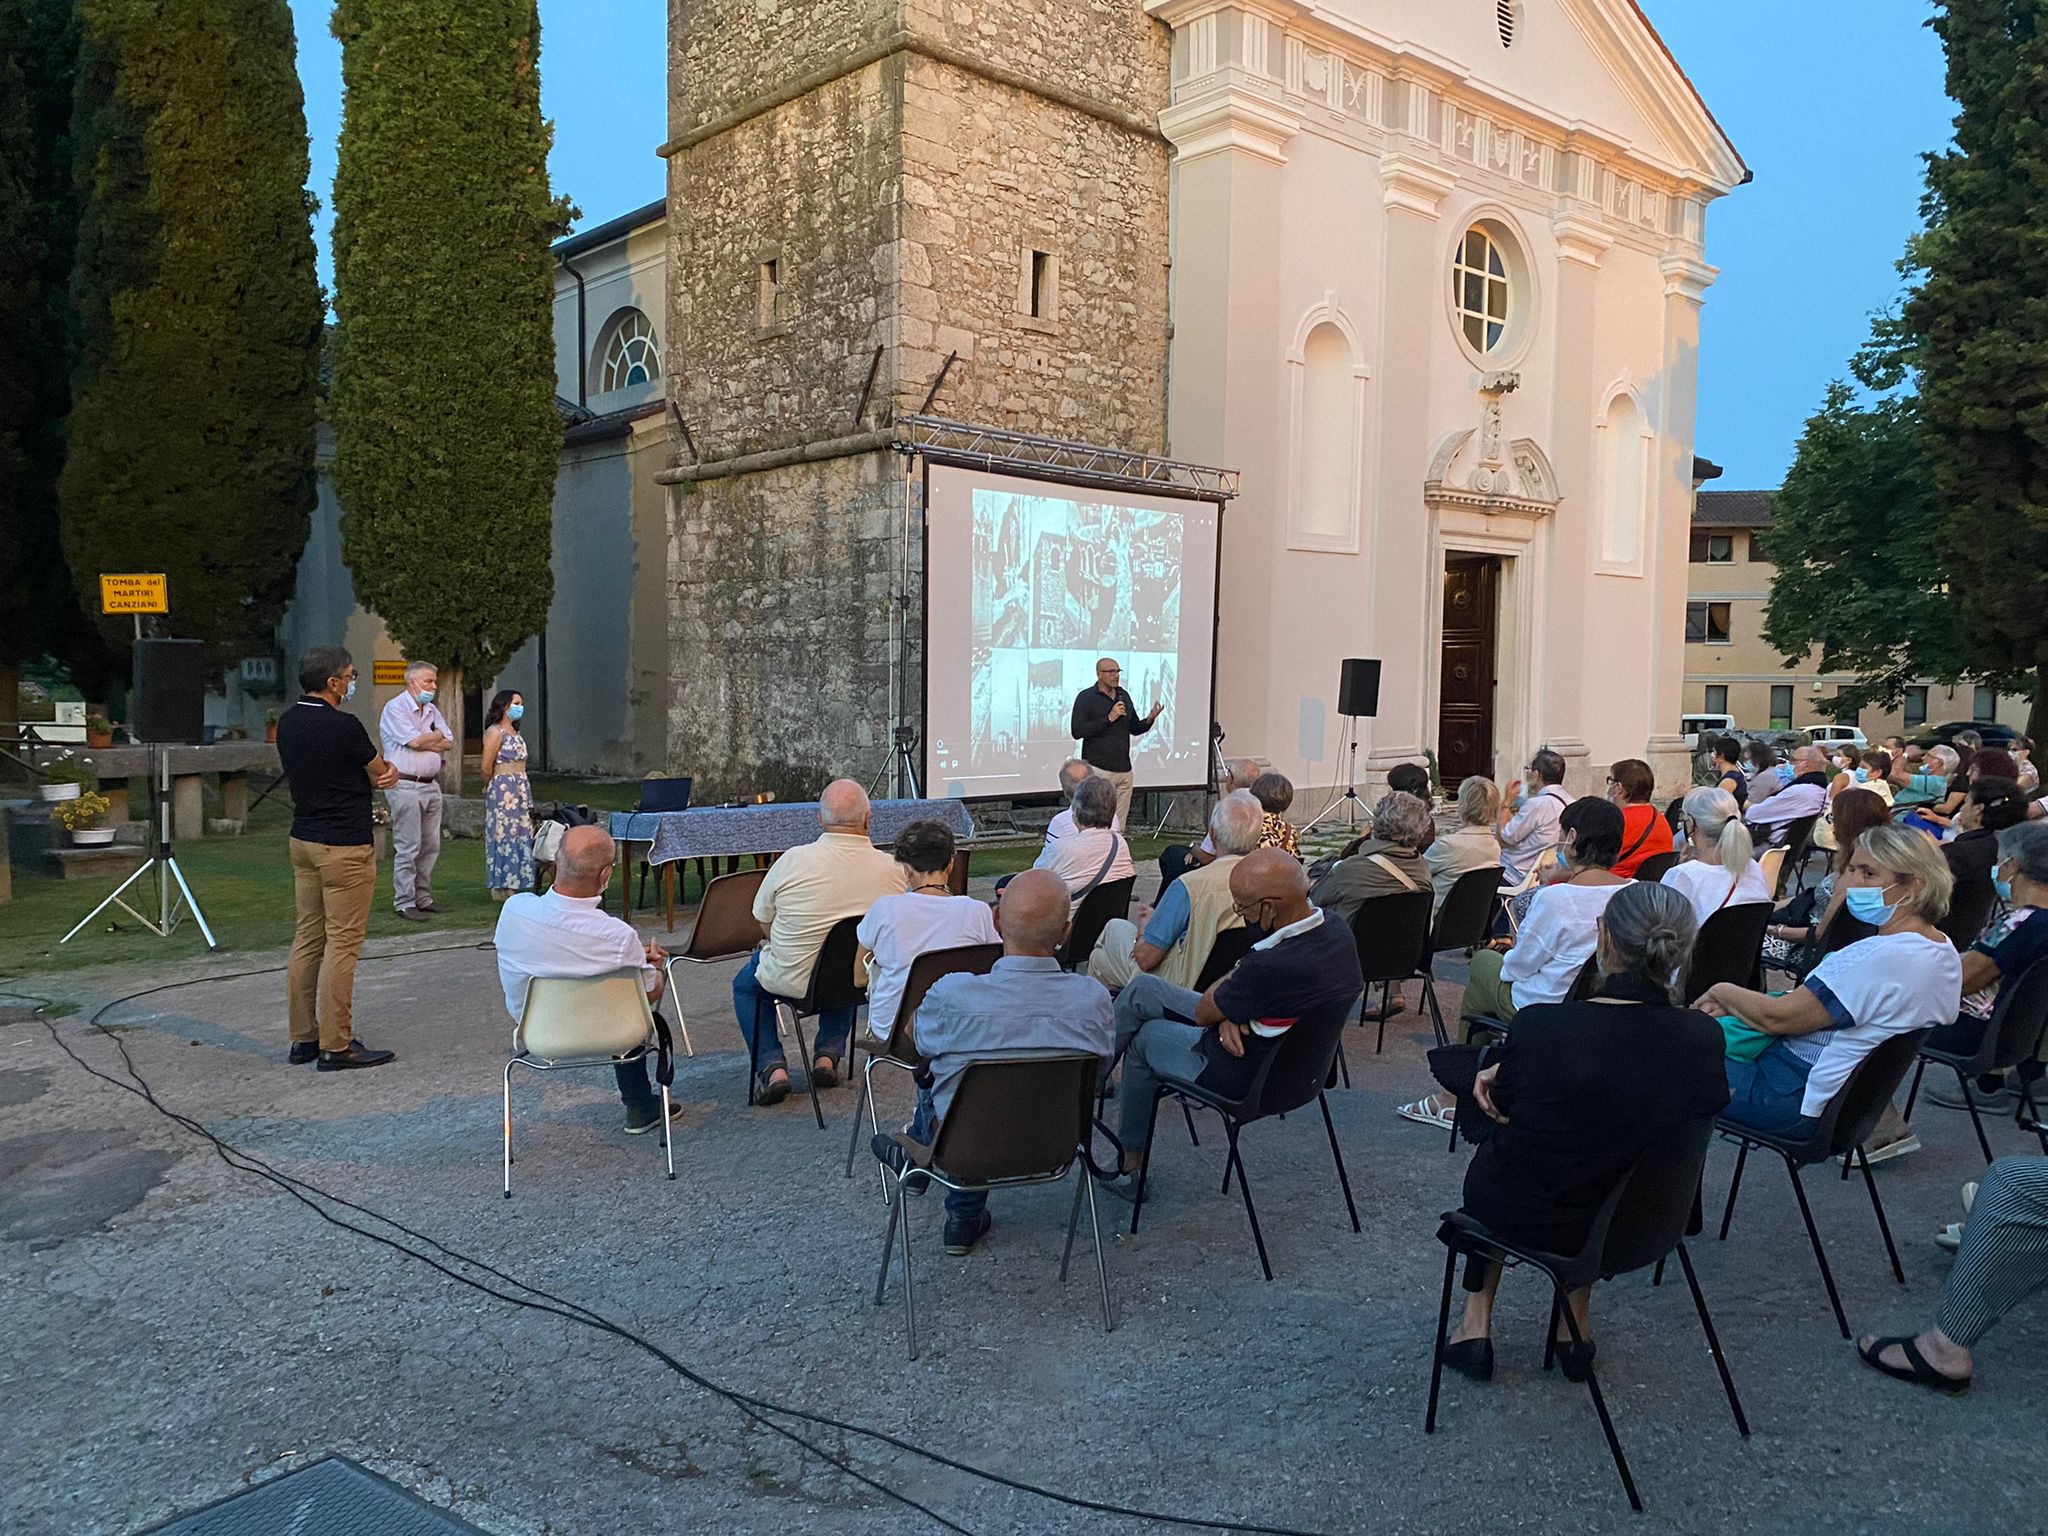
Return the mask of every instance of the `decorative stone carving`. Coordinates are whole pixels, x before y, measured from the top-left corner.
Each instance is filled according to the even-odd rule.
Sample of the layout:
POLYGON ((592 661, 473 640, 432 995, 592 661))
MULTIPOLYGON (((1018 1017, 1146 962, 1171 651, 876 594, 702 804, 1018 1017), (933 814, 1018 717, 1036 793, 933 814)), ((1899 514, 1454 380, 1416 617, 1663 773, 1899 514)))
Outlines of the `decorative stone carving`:
POLYGON ((1544 449, 1532 439, 1521 438, 1502 443, 1501 401, 1493 396, 1483 406, 1481 427, 1455 430, 1438 439, 1424 486, 1425 502, 1433 507, 1452 507, 1531 518, 1548 516, 1559 502, 1555 476, 1544 449))

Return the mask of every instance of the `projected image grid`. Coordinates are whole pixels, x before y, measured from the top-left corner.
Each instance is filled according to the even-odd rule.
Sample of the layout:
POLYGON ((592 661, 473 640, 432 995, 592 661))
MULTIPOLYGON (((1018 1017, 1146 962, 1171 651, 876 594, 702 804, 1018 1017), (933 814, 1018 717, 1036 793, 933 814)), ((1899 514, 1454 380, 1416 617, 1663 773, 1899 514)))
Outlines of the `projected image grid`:
POLYGON ((1031 758, 1031 743, 1070 742, 1070 710, 1076 694, 1093 684, 1096 660, 1112 655, 1123 667, 1122 683, 1142 715, 1156 702, 1165 706, 1153 731, 1133 740, 1133 759, 1170 755, 1175 738, 1176 668, 1180 642, 1182 520, 1144 508, 977 488, 972 499, 971 737, 974 760, 1031 758))

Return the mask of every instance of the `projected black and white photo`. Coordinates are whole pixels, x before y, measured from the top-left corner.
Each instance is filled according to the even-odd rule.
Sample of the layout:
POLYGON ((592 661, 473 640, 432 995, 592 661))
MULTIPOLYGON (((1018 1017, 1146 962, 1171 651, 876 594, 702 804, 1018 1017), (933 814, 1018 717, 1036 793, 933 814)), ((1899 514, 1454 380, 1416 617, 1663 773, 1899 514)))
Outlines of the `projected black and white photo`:
POLYGON ((1065 488, 970 471, 934 468, 928 520, 929 770, 935 792, 974 795, 1040 791, 1074 747, 1069 723, 1076 695, 1093 685, 1098 658, 1114 656, 1140 712, 1163 706, 1155 728, 1131 744, 1139 785, 1199 784, 1206 772, 1217 525, 1213 504, 1065 488), (1192 582, 1195 601, 1184 605, 1184 585, 1192 582))

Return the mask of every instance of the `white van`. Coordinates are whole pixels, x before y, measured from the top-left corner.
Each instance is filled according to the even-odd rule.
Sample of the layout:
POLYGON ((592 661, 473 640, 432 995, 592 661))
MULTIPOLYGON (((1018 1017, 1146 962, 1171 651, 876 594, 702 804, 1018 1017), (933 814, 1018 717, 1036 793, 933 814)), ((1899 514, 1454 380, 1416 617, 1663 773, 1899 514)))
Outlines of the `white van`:
POLYGON ((1721 712, 1720 714, 1695 714, 1682 717, 1680 731, 1688 750, 1697 751, 1703 739, 1710 741, 1735 732, 1734 716, 1721 712))

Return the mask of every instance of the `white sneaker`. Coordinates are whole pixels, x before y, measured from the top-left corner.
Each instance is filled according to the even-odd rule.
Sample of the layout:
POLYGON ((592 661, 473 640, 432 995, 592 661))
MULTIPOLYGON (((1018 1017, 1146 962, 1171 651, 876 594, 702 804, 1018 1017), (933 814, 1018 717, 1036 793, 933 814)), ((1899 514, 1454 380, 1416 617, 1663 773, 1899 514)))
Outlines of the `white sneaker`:
POLYGON ((1447 1130, 1451 1128, 1453 1121, 1453 1111, 1440 1106, 1434 1095, 1398 1107, 1397 1113, 1401 1118, 1447 1130))

